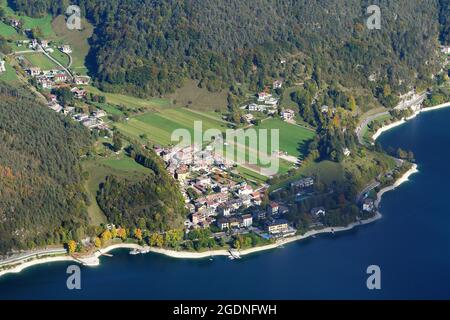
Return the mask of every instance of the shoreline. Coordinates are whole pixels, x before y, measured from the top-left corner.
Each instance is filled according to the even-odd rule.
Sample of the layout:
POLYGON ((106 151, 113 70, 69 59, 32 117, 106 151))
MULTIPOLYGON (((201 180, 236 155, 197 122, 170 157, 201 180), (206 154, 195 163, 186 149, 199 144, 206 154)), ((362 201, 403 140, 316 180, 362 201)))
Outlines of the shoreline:
MULTIPOLYGON (((70 261, 90 267, 95 267, 100 265, 100 257, 105 254, 117 249, 149 249, 149 252, 164 255, 172 258, 183 259, 201 259, 216 256, 230 256, 229 250, 223 249, 201 252, 176 251, 168 249, 151 247, 144 247, 134 243, 120 243, 114 244, 104 248, 98 249, 93 255, 77 258, 70 256, 59 256, 33 259, 18 265, 12 268, 0 271, 0 276, 10 273, 19 273, 26 268, 41 264, 55 262, 66 262, 70 261)), ((278 248, 287 244, 302 240, 321 234, 333 234, 339 232, 348 231, 360 226, 369 224, 381 219, 382 215, 378 210, 373 217, 363 220, 356 221, 344 227, 329 227, 318 230, 311 230, 302 235, 298 235, 282 239, 272 244, 241 250, 238 251, 240 256, 243 256, 255 253, 278 248)), ((397 188, 404 183, 408 181, 410 176, 418 172, 418 166, 414 163, 413 166, 391 185, 380 190, 377 194, 376 206, 378 207, 384 194, 397 188)))
MULTIPOLYGON (((77 258, 70 256, 53 256, 42 258, 37 258, 17 265, 9 269, 0 270, 0 277, 6 274, 13 273, 18 273, 27 268, 37 265, 54 262, 66 262, 70 261, 90 267, 100 266, 100 256, 116 249, 149 249, 150 253, 162 254, 169 257, 181 259, 200 259, 215 256, 230 256, 229 250, 223 249, 210 251, 200 252, 177 251, 168 249, 151 247, 143 247, 137 244, 131 243, 120 243, 114 244, 104 248, 98 249, 93 255, 77 258)), ((311 230, 302 235, 298 235, 282 239, 272 244, 241 250, 238 255, 243 256, 254 253, 274 249, 284 245, 321 234, 333 234, 337 232, 349 231, 358 226, 365 225, 376 221, 382 218, 382 214, 377 210, 375 216, 371 218, 354 222, 345 227, 329 227, 318 230, 311 230)), ((383 195, 387 192, 394 190, 404 183, 408 181, 410 176, 419 172, 417 164, 413 164, 413 166, 401 177, 395 181, 393 185, 381 189, 377 194, 377 198, 375 202, 376 207, 379 207, 383 195)), ((423 108, 417 111, 410 117, 401 120, 381 128, 374 134, 373 139, 375 140, 383 133, 393 128, 401 125, 414 118, 422 112, 426 112, 440 109, 450 107, 450 102, 433 107, 423 108)))
POLYGON ((414 114, 409 117, 405 118, 384 126, 378 129, 372 136, 372 138, 374 142, 372 144, 385 132, 402 125, 415 118, 420 114, 423 112, 427 112, 445 108, 450 107, 450 102, 448 102, 443 104, 431 107, 425 108, 421 108, 421 109, 414 112, 414 114))

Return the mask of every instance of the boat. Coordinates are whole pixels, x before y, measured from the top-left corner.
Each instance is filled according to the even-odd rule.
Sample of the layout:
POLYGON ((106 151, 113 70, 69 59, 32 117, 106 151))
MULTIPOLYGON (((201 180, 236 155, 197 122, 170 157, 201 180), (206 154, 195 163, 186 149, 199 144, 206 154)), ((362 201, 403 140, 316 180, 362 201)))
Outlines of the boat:
POLYGON ((150 252, 150 247, 146 247, 140 250, 139 251, 140 254, 146 254, 150 252))
POLYGON ((140 253, 141 252, 137 249, 134 249, 130 251, 129 254, 132 255, 136 255, 140 253))

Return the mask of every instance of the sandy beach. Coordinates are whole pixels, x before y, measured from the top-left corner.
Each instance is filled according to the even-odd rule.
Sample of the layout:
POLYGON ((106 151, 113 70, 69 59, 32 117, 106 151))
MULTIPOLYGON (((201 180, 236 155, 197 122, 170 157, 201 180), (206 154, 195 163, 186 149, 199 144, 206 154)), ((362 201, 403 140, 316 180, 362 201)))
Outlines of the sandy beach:
POLYGON ((11 273, 19 273, 23 270, 32 266, 49 263, 56 262, 69 262, 67 261, 77 262, 77 260, 70 256, 65 255, 67 256, 56 256, 52 257, 38 258, 19 264, 16 266, 12 268, 0 271, 0 277, 6 274, 11 273))

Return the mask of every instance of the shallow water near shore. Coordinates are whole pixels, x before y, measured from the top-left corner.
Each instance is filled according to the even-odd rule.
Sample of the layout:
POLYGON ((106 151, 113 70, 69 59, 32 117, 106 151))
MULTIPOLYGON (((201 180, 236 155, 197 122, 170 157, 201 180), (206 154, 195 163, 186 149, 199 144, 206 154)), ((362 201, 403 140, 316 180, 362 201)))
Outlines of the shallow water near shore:
POLYGON ((422 114, 404 125, 383 134, 379 139, 383 146, 413 150, 419 166, 419 172, 399 188, 384 195, 381 204, 382 219, 346 232, 329 235, 322 235, 286 245, 282 248, 257 253, 232 261, 224 257, 196 260, 176 259, 152 253, 146 255, 130 256, 127 249, 112 251, 113 257, 101 257, 101 266, 90 268, 81 266, 81 290, 68 290, 66 286, 66 268, 71 263, 59 262, 34 266, 17 274, 9 274, 0 278, 0 299, 78 299, 257 299, 344 299, 349 298, 372 299, 450 299, 450 210, 449 191, 450 172, 447 168, 450 143, 450 108, 422 114), (381 290, 368 290, 366 286, 367 275, 366 270, 369 265, 378 265, 381 269, 381 290))

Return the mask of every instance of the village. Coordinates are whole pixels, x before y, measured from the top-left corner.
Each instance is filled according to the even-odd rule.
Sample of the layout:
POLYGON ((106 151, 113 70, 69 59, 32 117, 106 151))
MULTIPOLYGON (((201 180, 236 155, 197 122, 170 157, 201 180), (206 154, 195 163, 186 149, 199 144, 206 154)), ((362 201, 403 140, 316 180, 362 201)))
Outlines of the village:
MULTIPOLYGON (((20 67, 25 71, 29 78, 30 83, 38 88, 42 89, 41 92, 47 100, 47 104, 50 109, 56 112, 70 117, 89 129, 108 130, 110 129, 108 125, 104 120, 107 115, 104 110, 96 109, 89 113, 79 112, 83 110, 71 105, 64 105, 58 99, 56 92, 61 89, 69 90, 74 99, 81 101, 86 98, 87 92, 83 87, 89 85, 91 81, 90 77, 86 75, 75 75, 69 68, 64 66, 51 56, 49 54, 57 50, 64 54, 69 56, 69 62, 71 59, 72 48, 68 45, 63 45, 56 47, 46 40, 30 39, 32 40, 19 40, 16 44, 18 48, 24 48, 16 54, 20 67), (20 52, 27 53, 32 52, 41 53, 54 63, 58 68, 43 70, 42 68, 32 65, 20 52)), ((0 73, 4 68, 4 61, 0 61, 0 73)))
POLYGON ((234 163, 218 154, 210 151, 208 147, 204 148, 194 145, 183 147, 164 148, 158 146, 153 149, 165 161, 168 170, 179 184, 188 210, 191 218, 184 223, 187 230, 198 228, 209 228, 216 231, 214 235, 219 238, 227 235, 245 234, 251 231, 266 239, 275 239, 294 235, 296 231, 283 217, 290 209, 273 201, 269 201, 267 197, 268 185, 254 186, 233 172, 234 163))

